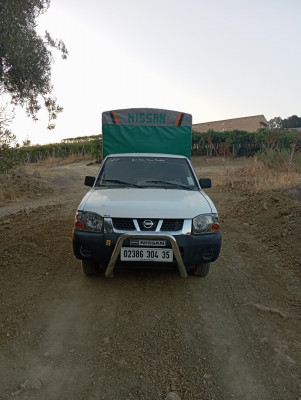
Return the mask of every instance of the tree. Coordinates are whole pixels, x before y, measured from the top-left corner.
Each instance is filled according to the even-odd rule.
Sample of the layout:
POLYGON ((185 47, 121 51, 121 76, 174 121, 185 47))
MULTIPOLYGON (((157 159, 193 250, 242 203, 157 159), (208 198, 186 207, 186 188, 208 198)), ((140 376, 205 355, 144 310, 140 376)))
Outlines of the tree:
POLYGON ((29 147, 31 145, 31 141, 29 139, 27 135, 27 137, 24 141, 23 139, 22 146, 25 147, 29 147))
POLYGON ((274 130, 279 130, 283 128, 283 119, 282 121, 281 117, 274 117, 273 119, 269 120, 268 124, 269 128, 269 129, 274 130))
POLYGON ((18 153, 14 151, 12 147, 15 143, 16 146, 16 137, 11 131, 6 128, 8 124, 13 120, 13 114, 7 114, 5 107, 0 107, 0 173, 7 172, 17 164, 18 164, 18 153))
POLYGON ((36 120, 38 111, 44 106, 48 110, 49 116, 48 128, 51 129, 55 126, 51 123, 63 109, 57 104, 56 99, 51 96, 52 91, 51 78, 51 65, 54 61, 51 50, 56 49, 60 51, 63 59, 67 57, 68 52, 64 44, 61 40, 53 40, 47 30, 42 38, 36 31, 37 24, 36 19, 48 10, 51 0, 0 0, 0 92, 9 94, 14 105, 26 106, 27 115, 36 120))
POLYGON ((300 118, 296 115, 294 115, 286 119, 284 119, 283 124, 283 128, 289 129, 290 128, 296 128, 301 127, 301 118, 300 118))

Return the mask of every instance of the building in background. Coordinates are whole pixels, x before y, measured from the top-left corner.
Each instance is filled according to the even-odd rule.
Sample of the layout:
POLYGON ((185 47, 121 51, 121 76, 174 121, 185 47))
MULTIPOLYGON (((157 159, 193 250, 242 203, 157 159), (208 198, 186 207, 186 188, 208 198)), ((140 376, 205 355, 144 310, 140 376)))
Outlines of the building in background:
POLYGON ((217 121, 203 123, 193 124, 191 129, 196 132, 206 132, 209 130, 213 130, 217 132, 229 131, 238 130, 249 132, 254 132, 259 129, 268 127, 268 122, 264 116, 265 115, 256 115, 258 116, 253 116, 237 118, 217 121))

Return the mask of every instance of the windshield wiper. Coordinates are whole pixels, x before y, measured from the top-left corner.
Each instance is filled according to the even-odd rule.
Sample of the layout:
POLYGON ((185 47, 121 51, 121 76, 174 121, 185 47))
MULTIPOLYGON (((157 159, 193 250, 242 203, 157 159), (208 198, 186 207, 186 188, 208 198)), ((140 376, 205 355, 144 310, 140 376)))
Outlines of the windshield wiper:
POLYGON ((173 182, 166 181, 162 180, 147 180, 146 183, 151 183, 167 185, 173 186, 179 188, 181 188, 187 190, 195 190, 195 188, 192 188, 188 186, 173 182))
POLYGON ((113 179, 105 179, 107 180, 103 180, 105 181, 101 183, 105 185, 108 182, 113 183, 125 185, 133 187, 137 187, 142 188, 142 186, 135 184, 119 180, 113 179))

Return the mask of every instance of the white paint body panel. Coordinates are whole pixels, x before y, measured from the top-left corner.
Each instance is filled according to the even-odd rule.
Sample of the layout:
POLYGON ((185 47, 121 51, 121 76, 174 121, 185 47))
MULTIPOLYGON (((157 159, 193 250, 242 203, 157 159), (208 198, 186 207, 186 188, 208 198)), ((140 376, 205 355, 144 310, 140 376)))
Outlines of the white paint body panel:
POLYGON ((216 209, 210 198, 202 191, 194 191, 173 189, 151 188, 92 188, 83 199, 79 206, 79 210, 94 212, 104 217, 132 218, 185 219, 191 219, 201 214, 217 213, 216 209))

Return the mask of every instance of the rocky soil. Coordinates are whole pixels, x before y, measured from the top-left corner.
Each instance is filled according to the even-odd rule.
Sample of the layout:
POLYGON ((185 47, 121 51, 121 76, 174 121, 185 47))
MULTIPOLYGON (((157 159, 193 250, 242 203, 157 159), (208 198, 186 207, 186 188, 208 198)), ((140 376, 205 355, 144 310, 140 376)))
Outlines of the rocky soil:
MULTIPOLYGON (((223 166, 215 159, 193 158, 197 173, 212 178, 214 188, 206 190, 219 209, 223 238, 223 251, 206 278, 182 278, 175 272, 129 269, 117 270, 114 279, 106 279, 102 274, 91 279, 82 275, 80 262, 73 257, 71 246, 71 232, 76 208, 87 189, 83 184, 84 175, 95 175, 99 166, 82 162, 49 168, 42 167, 21 169, 10 175, 0 177, 0 399, 86 400, 95 399, 118 400, 144 399, 153 400, 244 400, 301 400, 301 334, 300 251, 301 225, 300 186, 253 194, 245 185, 220 185, 220 177, 224 172, 223 166)), ((230 168, 239 168, 242 164, 236 160, 230 168)))

